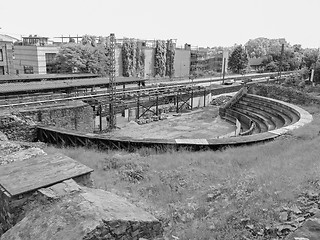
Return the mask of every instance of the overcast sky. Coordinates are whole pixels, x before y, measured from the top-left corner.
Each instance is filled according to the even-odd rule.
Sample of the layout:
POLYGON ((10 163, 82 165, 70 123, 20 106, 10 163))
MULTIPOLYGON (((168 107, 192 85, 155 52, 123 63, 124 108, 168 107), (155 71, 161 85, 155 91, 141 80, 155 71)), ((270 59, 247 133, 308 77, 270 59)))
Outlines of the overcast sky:
POLYGON ((15 0, 11 1, 5 1, 1 4, 0 23, 0 32, 15 36, 34 34, 51 37, 87 34, 101 36, 107 36, 112 32, 119 38, 125 37, 145 39, 178 39, 178 46, 187 43, 196 46, 210 47, 215 46, 231 46, 235 44, 245 44, 248 40, 259 37, 276 38, 284 38, 291 44, 300 44, 304 47, 320 47, 320 16, 319 12, 320 6, 320 0, 196 0, 192 1, 184 0, 90 0, 86 1, 80 0, 15 0))

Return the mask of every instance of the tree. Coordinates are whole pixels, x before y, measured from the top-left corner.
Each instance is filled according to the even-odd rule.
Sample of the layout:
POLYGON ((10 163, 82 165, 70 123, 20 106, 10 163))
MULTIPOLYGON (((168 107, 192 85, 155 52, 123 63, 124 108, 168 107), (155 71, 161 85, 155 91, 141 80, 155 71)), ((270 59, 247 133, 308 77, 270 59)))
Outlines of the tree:
POLYGON ((317 61, 318 59, 318 55, 319 53, 317 49, 305 49, 305 51, 304 51, 302 59, 304 64, 308 69, 312 68, 317 61))
POLYGON ((90 45, 94 47, 96 47, 97 46, 96 41, 96 36, 88 35, 84 35, 82 38, 81 43, 84 45, 90 45))
POLYGON ((290 70, 294 70, 299 69, 302 67, 303 60, 302 62, 302 53, 294 51, 293 56, 289 59, 286 61, 288 62, 290 66, 290 70))
POLYGON ((257 38, 255 39, 250 39, 245 45, 247 52, 247 53, 250 58, 259 58, 265 56, 267 53, 268 48, 269 44, 269 39, 265 38, 257 38))
POLYGON ((272 61, 268 63, 267 62, 265 69, 270 72, 274 72, 278 70, 279 68, 277 64, 273 61, 272 61))
POLYGON ((301 45, 297 44, 292 46, 283 38, 279 39, 258 38, 250 40, 245 44, 247 53, 248 53, 249 57, 254 58, 259 58, 263 57, 264 59, 262 63, 262 67, 266 70, 270 71, 271 69, 275 69, 275 66, 278 66, 278 71, 279 69, 281 57, 282 59, 282 70, 294 70, 299 69, 303 66, 302 55, 302 49, 301 45), (281 54, 282 44, 284 44, 284 50, 283 57, 281 54))
POLYGON ((231 70, 236 73, 241 73, 242 70, 246 68, 248 64, 248 60, 247 55, 242 45, 240 45, 236 47, 231 54, 228 61, 228 65, 231 70))
POLYGON ((90 44, 85 44, 87 45, 73 43, 69 43, 62 46, 58 54, 56 55, 55 62, 56 71, 62 73, 71 73, 75 72, 82 73, 91 73, 98 74, 104 76, 109 73, 110 61, 109 52, 107 48, 102 45, 98 45, 94 47, 90 44))

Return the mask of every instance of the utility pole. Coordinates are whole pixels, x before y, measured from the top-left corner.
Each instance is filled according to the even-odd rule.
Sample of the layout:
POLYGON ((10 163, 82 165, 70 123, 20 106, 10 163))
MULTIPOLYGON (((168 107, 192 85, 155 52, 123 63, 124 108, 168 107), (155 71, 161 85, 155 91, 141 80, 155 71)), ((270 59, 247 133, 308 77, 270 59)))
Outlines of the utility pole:
POLYGON ((224 84, 225 76, 225 70, 226 58, 223 58, 222 61, 222 75, 223 79, 222 80, 222 84, 224 84))
POLYGON ((282 65, 283 56, 284 52, 284 44, 282 44, 281 49, 280 64, 280 65, 279 69, 280 67, 279 72, 279 79, 281 79, 282 65))
POLYGON ((313 86, 315 86, 314 77, 316 66, 317 63, 319 58, 319 49, 318 47, 316 61, 314 62, 313 69, 311 71, 310 81, 312 82, 313 86))
POLYGON ((110 35, 110 56, 111 64, 109 78, 109 85, 110 89, 109 98, 109 130, 111 130, 115 128, 116 127, 116 123, 115 104, 115 79, 115 48, 116 42, 115 35, 116 34, 112 33, 110 35))

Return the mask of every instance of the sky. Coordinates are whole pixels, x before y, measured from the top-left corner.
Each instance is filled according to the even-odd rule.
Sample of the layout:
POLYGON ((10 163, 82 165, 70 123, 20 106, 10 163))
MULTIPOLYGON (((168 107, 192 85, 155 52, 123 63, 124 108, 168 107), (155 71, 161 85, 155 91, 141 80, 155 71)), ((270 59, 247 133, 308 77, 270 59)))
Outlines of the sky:
POLYGON ((91 0, 87 1, 79 0, 15 0, 13 1, 5 1, 1 4, 0 23, 0 33, 18 37, 23 36, 38 35, 52 38, 62 36, 77 35, 81 36, 85 34, 100 36, 108 36, 114 32, 117 39, 125 37, 144 39, 177 39, 177 45, 181 46, 187 43, 193 46, 209 47, 220 46, 227 47, 236 44, 245 44, 248 40, 260 37, 273 38, 284 38, 291 44, 301 44, 305 48, 320 48, 320 20, 319 16, 320 0, 203 0, 117 0, 91 0))

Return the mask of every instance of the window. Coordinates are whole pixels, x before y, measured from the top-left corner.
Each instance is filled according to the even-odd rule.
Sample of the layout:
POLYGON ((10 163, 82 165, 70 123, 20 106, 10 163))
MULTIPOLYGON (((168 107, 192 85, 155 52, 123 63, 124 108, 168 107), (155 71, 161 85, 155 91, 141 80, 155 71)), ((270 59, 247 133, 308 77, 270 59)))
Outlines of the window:
POLYGON ((4 67, 5 66, 0 66, 0 75, 4 75, 5 74, 4 67))
POLYGON ((57 69, 55 65, 55 59, 56 53, 45 53, 46 65, 46 69, 47 73, 56 73, 57 71, 57 69))
POLYGON ((27 74, 33 74, 34 72, 33 71, 33 67, 31 66, 24 66, 24 73, 27 74))
POLYGON ((56 53, 45 53, 46 64, 52 64, 53 63, 55 59, 56 53))
POLYGON ((1 48, 0 51, 0 61, 3 61, 3 53, 1 48))

